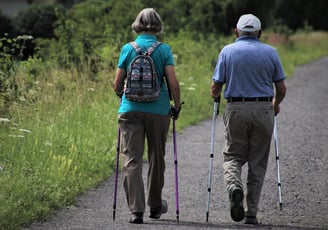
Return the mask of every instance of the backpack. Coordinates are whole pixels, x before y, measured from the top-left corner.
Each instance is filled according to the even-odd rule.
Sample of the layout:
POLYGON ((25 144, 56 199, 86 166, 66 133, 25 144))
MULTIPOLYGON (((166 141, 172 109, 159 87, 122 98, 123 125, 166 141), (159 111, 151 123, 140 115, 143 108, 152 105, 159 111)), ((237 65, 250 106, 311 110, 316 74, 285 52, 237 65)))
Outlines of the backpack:
POLYGON ((149 102, 158 100, 160 93, 161 86, 158 80, 154 62, 151 56, 153 52, 161 43, 157 41, 150 46, 146 52, 142 53, 142 49, 137 46, 136 42, 132 42, 130 43, 138 55, 131 62, 127 72, 127 77, 125 89, 124 93, 126 98, 134 101, 143 102, 149 102))

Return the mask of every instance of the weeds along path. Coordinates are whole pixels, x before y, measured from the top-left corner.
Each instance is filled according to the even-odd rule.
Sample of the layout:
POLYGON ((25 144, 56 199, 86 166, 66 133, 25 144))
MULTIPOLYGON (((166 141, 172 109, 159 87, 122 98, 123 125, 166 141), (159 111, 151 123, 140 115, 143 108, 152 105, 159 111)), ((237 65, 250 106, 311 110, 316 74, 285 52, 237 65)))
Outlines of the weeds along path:
MULTIPOLYGON (((277 119, 282 190, 283 211, 279 210, 278 201, 275 153, 273 143, 259 209, 260 229, 328 229, 328 123, 328 72, 328 57, 319 60, 296 69, 294 76, 287 80, 288 91, 287 96, 281 107, 281 112, 277 119)), ((146 212, 143 225, 132 225, 128 223, 129 214, 121 181, 119 181, 116 215, 116 220, 112 221, 112 214, 114 179, 110 177, 96 188, 77 198, 76 205, 60 210, 54 214, 51 220, 32 224, 27 229, 159 229, 243 229, 251 228, 241 223, 234 223, 230 218, 228 196, 225 190, 222 172, 223 125, 221 113, 217 121, 215 153, 213 164, 213 175, 209 220, 206 224, 207 191, 211 130, 211 119, 194 126, 190 126, 177 135, 178 155, 180 214, 180 223, 176 224, 175 189, 173 151, 172 146, 172 138, 168 139, 166 162, 166 181, 163 194, 169 205, 169 211, 160 220, 154 221, 149 219, 146 212)), ((146 176, 147 164, 144 164, 144 176, 146 176)), ((209 114, 212 114, 212 105, 209 105, 209 114)))

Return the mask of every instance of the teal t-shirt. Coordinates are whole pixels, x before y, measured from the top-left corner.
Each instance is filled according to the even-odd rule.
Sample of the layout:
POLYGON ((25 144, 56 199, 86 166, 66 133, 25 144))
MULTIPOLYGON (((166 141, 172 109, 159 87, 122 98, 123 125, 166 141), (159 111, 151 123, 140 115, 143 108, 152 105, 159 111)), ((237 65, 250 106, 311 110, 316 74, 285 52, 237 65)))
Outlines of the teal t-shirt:
MULTIPOLYGON (((174 65, 174 61, 172 53, 170 48, 167 44, 163 43, 157 47, 151 56, 154 61, 157 74, 160 81, 163 82, 161 88, 160 96, 158 100, 153 102, 140 102, 132 101, 126 98, 124 94, 122 98, 118 113, 135 112, 142 112, 153 113, 162 115, 166 115, 169 113, 170 105, 169 95, 164 77, 164 70, 165 66, 170 65, 174 65)), ((118 63, 118 68, 125 69, 126 73, 130 64, 133 59, 137 54, 131 45, 128 43, 122 47, 118 63)), ((144 52, 157 40, 156 36, 148 34, 141 34, 137 36, 135 41, 142 50, 144 52)))

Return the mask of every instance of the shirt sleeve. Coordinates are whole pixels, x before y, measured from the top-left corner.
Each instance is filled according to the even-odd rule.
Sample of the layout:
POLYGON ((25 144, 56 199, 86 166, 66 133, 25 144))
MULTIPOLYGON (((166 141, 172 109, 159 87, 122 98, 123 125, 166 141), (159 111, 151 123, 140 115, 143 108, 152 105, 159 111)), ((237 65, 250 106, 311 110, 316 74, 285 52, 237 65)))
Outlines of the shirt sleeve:
POLYGON ((118 62, 118 68, 121 68, 127 70, 128 64, 127 65, 127 60, 128 54, 132 51, 133 47, 129 44, 126 44, 122 47, 120 55, 118 62))
POLYGON ((225 56, 223 50, 222 50, 218 58, 218 59, 212 78, 213 82, 218 82, 225 83, 226 81, 226 75, 225 60, 225 56))
POLYGON ((273 53, 275 54, 274 57, 276 65, 275 66, 275 72, 273 78, 273 82, 277 82, 283 80, 285 80, 285 76, 283 68, 279 57, 277 52, 273 53))
POLYGON ((164 65, 173 65, 174 67, 174 60, 173 56, 172 51, 169 45, 165 44, 163 44, 163 46, 165 57, 165 61, 164 65))

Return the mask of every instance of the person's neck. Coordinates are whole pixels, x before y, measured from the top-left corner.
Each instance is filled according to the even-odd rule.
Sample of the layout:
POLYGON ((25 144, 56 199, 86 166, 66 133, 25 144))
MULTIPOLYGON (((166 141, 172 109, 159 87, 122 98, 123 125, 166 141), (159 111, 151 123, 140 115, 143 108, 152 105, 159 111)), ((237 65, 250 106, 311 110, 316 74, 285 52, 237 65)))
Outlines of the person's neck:
POLYGON ((151 35, 156 36, 156 33, 147 31, 144 31, 139 34, 151 35))

